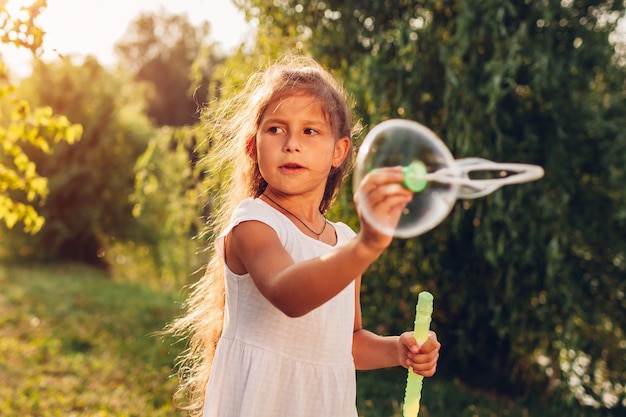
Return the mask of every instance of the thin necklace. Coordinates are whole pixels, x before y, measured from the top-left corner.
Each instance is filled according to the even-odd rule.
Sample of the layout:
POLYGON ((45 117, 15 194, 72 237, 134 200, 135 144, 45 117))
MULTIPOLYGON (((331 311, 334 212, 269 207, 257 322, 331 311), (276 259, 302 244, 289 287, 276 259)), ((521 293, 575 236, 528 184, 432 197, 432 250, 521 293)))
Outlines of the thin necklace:
POLYGON ((327 222, 326 218, 324 216, 324 225, 322 231, 318 233, 311 229, 306 223, 293 213, 282 206, 273 199, 267 195, 263 194, 261 195, 269 200, 284 211, 289 214, 296 219, 303 225, 312 233, 317 236, 317 240, 321 240, 321 236, 324 232, 326 228, 327 222))

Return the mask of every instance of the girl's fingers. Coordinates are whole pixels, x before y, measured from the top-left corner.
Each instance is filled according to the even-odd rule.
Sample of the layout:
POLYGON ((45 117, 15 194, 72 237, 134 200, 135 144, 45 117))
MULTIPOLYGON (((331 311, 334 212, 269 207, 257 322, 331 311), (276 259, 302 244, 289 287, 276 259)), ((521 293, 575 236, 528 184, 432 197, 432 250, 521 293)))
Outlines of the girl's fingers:
POLYGON ((433 366, 422 366, 418 365, 412 366, 409 368, 415 373, 421 375, 425 377, 429 377, 433 376, 436 372, 436 363, 435 363, 431 365, 433 366))
POLYGON ((395 227, 399 219, 406 204, 411 201, 413 194, 400 184, 403 178, 400 166, 393 168, 382 168, 374 172, 369 174, 365 177, 357 194, 356 201, 367 205, 367 210, 372 217, 379 223, 391 227, 395 227))
POLYGON ((436 333, 430 330, 428 339, 426 340, 420 349, 421 354, 422 353, 426 353, 431 352, 435 350, 439 351, 441 347, 441 343, 438 341, 436 333))
POLYGON ((380 168, 366 175, 361 182, 357 191, 357 194, 367 197, 380 186, 390 184, 400 184, 403 179, 402 171, 400 167, 394 167, 392 168, 380 168))
POLYGON ((416 352, 410 348, 410 343, 404 342, 408 349, 407 356, 405 362, 406 367, 423 376, 431 376, 435 373, 439 356, 441 345, 438 341, 435 333, 430 330, 429 338, 420 346, 418 351, 416 352))
POLYGON ((431 376, 435 373, 439 356, 438 351, 433 355, 416 355, 422 357, 415 357, 414 355, 410 355, 406 362, 407 367, 411 368, 415 372, 422 375, 427 376, 431 376))

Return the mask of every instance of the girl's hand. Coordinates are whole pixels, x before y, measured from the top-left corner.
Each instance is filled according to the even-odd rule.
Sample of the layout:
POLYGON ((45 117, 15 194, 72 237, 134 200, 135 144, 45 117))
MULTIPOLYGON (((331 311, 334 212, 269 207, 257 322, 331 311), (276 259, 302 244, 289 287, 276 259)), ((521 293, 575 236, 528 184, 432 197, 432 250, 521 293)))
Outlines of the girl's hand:
POLYGON ((413 332, 404 332, 400 337, 397 346, 400 364, 406 368, 412 368, 414 372, 425 377, 433 376, 435 373, 441 345, 438 341, 436 334, 432 331, 429 332, 429 337, 424 344, 420 345, 415 339, 413 332))
POLYGON ((380 168, 370 173, 364 177, 355 195, 354 199, 361 225, 361 233, 365 243, 371 247, 382 250, 390 244, 393 237, 382 233, 372 226, 363 215, 363 209, 362 204, 367 204, 368 211, 377 222, 393 228, 397 225, 403 210, 413 197, 413 193, 400 184, 403 182, 402 166, 380 168))

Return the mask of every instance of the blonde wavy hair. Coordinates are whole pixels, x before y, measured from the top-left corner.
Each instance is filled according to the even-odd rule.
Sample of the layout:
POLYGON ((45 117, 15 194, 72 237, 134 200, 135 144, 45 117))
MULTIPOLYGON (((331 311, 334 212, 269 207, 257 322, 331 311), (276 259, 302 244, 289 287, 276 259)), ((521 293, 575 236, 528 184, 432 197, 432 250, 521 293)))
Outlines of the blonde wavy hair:
MULTIPOLYGON (((303 56, 287 56, 251 76, 241 92, 220 105, 219 109, 205 114, 212 141, 208 157, 209 170, 218 173, 228 172, 227 178, 220 184, 215 206, 219 208, 211 213, 211 242, 227 224, 236 206, 245 198, 260 196, 268 185, 261 175, 255 157, 255 138, 259 122, 269 104, 284 97, 300 93, 312 94, 320 101, 336 138, 348 137, 351 141, 356 128, 352 120, 352 110, 342 86, 314 59, 303 56)), ((211 256, 204 275, 192 286, 189 296, 183 305, 184 315, 173 321, 166 330, 178 338, 187 338, 188 348, 178 357, 177 366, 180 383, 175 396, 175 403, 177 407, 188 411, 190 416, 202 415, 206 388, 217 343, 223 328, 225 297, 224 264, 220 256, 211 256)), ((319 210, 324 214, 332 204, 345 177, 352 167, 354 149, 340 167, 331 169, 319 210)))

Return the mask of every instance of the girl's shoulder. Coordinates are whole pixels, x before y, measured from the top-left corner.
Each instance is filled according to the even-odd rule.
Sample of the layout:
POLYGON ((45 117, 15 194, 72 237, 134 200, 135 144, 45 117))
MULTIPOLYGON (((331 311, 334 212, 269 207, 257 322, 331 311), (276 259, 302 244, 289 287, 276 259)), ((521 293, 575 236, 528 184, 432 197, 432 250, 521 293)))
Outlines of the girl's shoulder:
POLYGON ((237 205, 235 209, 235 213, 239 211, 256 210, 262 209, 266 205, 262 200, 258 198, 249 197, 244 199, 237 205))
POLYGON ((222 230, 215 241, 215 246, 219 253, 223 255, 224 247, 224 239, 235 227, 244 222, 251 221, 256 221, 264 223, 274 229, 279 236, 283 234, 284 228, 284 221, 281 221, 280 215, 271 207, 263 202, 262 200, 250 197, 243 200, 236 206, 227 225, 222 230))
POLYGON ((239 215, 262 216, 272 216, 280 213, 280 212, 268 204, 261 198, 248 197, 240 202, 236 207, 234 213, 233 217, 239 215))
POLYGON ((273 226, 281 217, 277 211, 260 199, 251 197, 243 200, 238 204, 234 211, 230 221, 230 226, 233 227, 244 221, 254 220, 263 222, 273 226))

